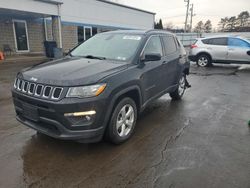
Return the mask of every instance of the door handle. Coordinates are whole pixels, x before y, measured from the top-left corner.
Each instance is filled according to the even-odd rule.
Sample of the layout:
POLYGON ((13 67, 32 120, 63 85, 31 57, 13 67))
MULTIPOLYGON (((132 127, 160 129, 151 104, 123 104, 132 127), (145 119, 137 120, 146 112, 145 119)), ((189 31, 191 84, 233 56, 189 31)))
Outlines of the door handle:
POLYGON ((163 61, 162 64, 166 64, 167 62, 168 61, 163 61))

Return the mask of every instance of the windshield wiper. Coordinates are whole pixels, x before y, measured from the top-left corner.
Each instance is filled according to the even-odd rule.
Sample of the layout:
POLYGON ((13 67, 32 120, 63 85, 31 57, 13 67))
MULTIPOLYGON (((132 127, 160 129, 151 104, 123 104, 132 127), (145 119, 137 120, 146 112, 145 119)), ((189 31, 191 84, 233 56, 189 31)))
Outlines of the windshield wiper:
POLYGON ((94 59, 105 60, 106 58, 105 57, 101 57, 90 55, 85 55, 87 56, 82 56, 82 57, 90 59, 94 59))

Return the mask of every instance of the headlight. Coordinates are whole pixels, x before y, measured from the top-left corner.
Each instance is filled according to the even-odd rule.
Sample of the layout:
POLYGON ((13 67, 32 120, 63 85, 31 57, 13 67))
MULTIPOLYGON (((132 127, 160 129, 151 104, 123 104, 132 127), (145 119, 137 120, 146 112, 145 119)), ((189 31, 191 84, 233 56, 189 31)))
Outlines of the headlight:
POLYGON ((92 97, 100 95, 104 90, 106 88, 106 84, 96 84, 98 85, 85 86, 77 87, 73 87, 69 88, 68 92, 66 97, 77 97, 81 98, 92 97))

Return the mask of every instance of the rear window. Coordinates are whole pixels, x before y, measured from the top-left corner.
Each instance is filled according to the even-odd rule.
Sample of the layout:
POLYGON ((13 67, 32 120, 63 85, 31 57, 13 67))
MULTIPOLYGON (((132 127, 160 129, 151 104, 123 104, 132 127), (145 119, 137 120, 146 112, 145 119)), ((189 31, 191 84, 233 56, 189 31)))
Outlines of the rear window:
POLYGON ((215 45, 226 46, 227 44, 227 38, 225 37, 221 37, 219 38, 214 38, 208 39, 204 39, 201 41, 205 44, 215 45))

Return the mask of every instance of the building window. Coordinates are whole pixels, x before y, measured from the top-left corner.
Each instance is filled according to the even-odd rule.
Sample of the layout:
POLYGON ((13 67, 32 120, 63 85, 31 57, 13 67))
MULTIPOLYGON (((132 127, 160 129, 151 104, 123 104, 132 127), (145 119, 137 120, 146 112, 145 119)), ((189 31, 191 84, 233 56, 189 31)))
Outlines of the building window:
POLYGON ((93 36, 92 29, 92 27, 84 26, 79 26, 77 27, 78 37, 78 43, 81 43, 85 41, 86 40, 87 40, 93 36))
POLYGON ((80 43, 84 42, 84 28, 82 26, 78 26, 77 28, 78 38, 78 43, 80 43))
POLYGON ((87 40, 92 37, 92 27, 84 27, 84 36, 85 34, 84 39, 87 40))
POLYGON ((92 34, 93 36, 97 34, 98 32, 96 27, 93 27, 92 30, 92 34))

